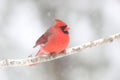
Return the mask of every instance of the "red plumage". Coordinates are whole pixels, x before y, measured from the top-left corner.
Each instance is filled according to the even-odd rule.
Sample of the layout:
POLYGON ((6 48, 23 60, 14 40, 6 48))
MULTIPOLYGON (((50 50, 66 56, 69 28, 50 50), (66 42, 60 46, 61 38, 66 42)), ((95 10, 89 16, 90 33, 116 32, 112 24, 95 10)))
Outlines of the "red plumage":
POLYGON ((36 42, 36 43, 34 47, 35 47, 39 45, 40 45, 41 48, 36 55, 37 56, 41 56, 45 54, 55 54, 60 53, 60 52, 65 50, 68 45, 70 39, 69 36, 69 31, 68 33, 69 28, 66 24, 66 23, 60 20, 57 19, 55 20, 56 24, 49 28, 36 42))

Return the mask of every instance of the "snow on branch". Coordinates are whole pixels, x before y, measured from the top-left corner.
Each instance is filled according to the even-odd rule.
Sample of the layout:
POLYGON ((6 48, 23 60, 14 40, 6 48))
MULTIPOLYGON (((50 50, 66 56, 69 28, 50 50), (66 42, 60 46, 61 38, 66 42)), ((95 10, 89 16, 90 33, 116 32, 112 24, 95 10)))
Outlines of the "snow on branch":
POLYGON ((110 42, 112 42, 116 40, 120 39, 120 33, 118 33, 113 35, 112 35, 108 37, 103 38, 93 41, 92 41, 82 44, 81 45, 66 49, 66 51, 62 53, 56 55, 50 56, 44 57, 46 56, 34 57, 30 57, 23 59, 8 59, 0 60, 0 68, 11 67, 26 66, 37 63, 41 63, 53 60, 67 56, 72 54, 77 53, 83 50, 94 47, 100 45, 110 42))

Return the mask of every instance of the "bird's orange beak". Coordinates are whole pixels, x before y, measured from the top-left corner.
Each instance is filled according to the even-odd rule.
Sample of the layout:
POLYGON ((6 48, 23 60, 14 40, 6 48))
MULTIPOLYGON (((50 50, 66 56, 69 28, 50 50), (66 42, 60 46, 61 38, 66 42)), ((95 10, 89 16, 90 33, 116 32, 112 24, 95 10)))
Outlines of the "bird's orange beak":
POLYGON ((70 30, 70 28, 68 27, 66 27, 65 30, 66 31, 70 30))

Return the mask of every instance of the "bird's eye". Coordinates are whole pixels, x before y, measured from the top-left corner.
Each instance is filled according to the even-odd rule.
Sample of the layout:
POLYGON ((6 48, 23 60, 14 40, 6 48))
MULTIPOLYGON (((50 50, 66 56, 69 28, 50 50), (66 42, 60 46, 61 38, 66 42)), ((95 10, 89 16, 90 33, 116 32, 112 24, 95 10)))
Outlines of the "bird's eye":
POLYGON ((68 26, 67 25, 63 26, 61 26, 59 27, 64 29, 68 26))
POLYGON ((68 26, 66 25, 64 26, 62 26, 60 27, 63 33, 64 32, 66 34, 68 34, 68 31, 65 31, 65 28, 68 26))

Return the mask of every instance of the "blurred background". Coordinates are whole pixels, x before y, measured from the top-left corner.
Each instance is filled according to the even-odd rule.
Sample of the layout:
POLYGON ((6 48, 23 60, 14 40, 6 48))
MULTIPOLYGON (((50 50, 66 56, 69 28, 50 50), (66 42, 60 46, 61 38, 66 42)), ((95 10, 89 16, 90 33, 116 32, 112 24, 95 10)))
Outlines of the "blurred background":
MULTIPOLYGON (((50 26, 54 24, 54 20, 56 19, 60 19, 67 23, 71 29, 70 32, 71 40, 69 46, 70 47, 76 46, 86 42, 101 38, 110 35, 120 32, 120 0, 0 0, 0 59, 18 59, 25 58, 31 54, 35 55, 37 52, 39 48, 33 48, 34 45, 36 41, 50 26)), ((89 49, 73 55, 52 61, 40 64, 37 66, 29 67, 22 67, 8 68, 0 69, 0 79, 3 80, 120 80, 120 41, 115 41, 115 42, 108 44, 89 49)))

